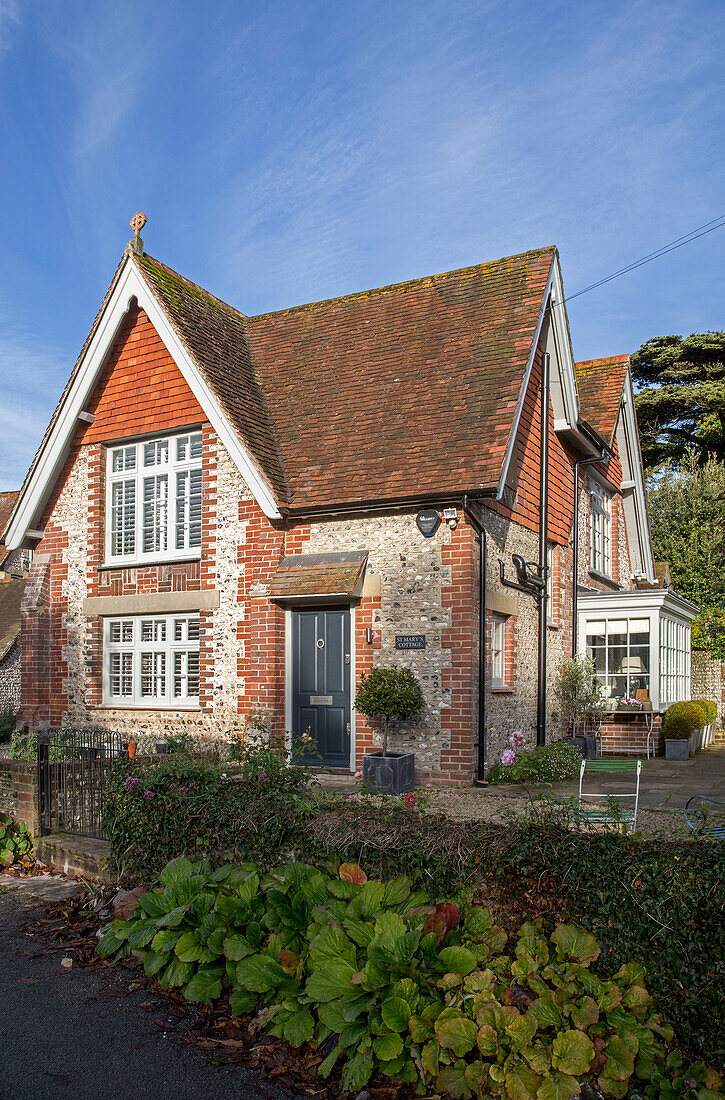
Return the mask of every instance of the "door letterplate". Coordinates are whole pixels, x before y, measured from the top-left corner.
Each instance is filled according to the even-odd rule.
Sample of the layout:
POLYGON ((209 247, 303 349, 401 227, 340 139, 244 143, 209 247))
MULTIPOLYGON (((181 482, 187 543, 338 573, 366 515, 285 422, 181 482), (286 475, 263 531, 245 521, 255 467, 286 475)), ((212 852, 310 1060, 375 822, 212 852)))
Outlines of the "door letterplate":
POLYGON ((331 695, 322 695, 318 696, 310 696, 310 706, 331 706, 333 702, 333 699, 331 695))

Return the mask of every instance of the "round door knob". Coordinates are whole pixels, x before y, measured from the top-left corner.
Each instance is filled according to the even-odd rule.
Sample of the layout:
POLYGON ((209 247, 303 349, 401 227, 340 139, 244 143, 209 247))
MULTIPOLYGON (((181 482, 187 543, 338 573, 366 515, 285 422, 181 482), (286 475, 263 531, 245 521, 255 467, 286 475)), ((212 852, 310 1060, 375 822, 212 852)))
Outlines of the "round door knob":
POLYGON ((318 639, 316 645, 317 643, 317 648, 320 649, 324 648, 325 644, 325 643, 324 639, 318 639))

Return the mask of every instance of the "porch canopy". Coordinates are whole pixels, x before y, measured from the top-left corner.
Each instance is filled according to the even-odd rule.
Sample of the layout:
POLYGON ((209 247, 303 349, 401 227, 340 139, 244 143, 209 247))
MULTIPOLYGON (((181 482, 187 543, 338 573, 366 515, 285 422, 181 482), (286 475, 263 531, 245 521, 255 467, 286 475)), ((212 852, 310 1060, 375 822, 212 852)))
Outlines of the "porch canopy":
POLYGON ((281 560, 272 579, 269 596, 274 600, 323 599, 327 601, 338 598, 346 600, 361 597, 368 551, 343 552, 291 555, 281 560))
POLYGON ((593 659, 597 676, 604 688, 607 700, 626 697, 635 698, 637 690, 646 689, 654 711, 663 711, 672 703, 690 699, 691 623, 699 611, 695 605, 669 588, 647 588, 624 591, 603 592, 580 588, 578 595, 578 652, 593 659))

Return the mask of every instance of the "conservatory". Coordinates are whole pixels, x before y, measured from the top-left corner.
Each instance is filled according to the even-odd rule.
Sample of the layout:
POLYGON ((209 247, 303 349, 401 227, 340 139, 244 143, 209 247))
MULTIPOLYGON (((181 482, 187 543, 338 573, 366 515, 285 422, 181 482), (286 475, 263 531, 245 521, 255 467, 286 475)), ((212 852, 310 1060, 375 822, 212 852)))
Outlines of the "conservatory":
POLYGON ((696 606, 669 588, 645 588, 628 591, 603 592, 580 588, 578 596, 578 644, 580 654, 591 658, 607 701, 607 715, 600 730, 602 751, 655 753, 661 744, 661 715, 672 702, 690 699, 690 644, 691 624, 697 613, 696 606))

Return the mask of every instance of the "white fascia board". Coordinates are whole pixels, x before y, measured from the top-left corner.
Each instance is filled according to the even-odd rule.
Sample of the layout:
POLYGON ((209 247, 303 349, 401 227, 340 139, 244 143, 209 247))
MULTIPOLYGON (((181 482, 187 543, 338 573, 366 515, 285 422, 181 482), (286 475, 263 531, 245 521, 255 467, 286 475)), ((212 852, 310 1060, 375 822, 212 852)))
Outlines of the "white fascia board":
POLYGON ((634 395, 629 367, 624 382, 620 413, 616 430, 620 461, 622 465, 624 478, 622 489, 624 504, 625 520, 629 528, 633 524, 636 530, 632 532, 628 529, 628 538, 638 546, 642 572, 650 584, 656 579, 654 558, 646 499, 645 480, 635 414, 634 395))
POLYGON ((132 298, 145 310, 155 329, 267 517, 273 519, 281 517, 276 502, 256 463, 232 427, 226 415, 164 313, 151 289, 129 255, 119 274, 114 288, 77 370, 76 376, 56 414, 55 422, 37 457, 33 471, 17 504, 6 534, 6 547, 11 550, 19 547, 41 513, 66 459, 79 416, 96 384, 132 298))
POLYGON ((551 357, 552 377, 555 370, 558 384, 550 387, 554 415, 553 424, 554 431, 572 434, 587 453, 597 453, 590 442, 582 437, 578 431, 579 405, 571 341, 564 306, 563 282, 558 257, 554 256, 544 294, 510 435, 496 496, 501 500, 508 478, 510 465, 514 458, 516 440, 525 398, 530 382, 535 357, 548 307, 550 320, 546 349, 551 357))
POLYGON ((652 589, 648 588, 607 592, 579 592, 577 600, 579 616, 630 614, 636 614, 655 611, 664 611, 686 623, 692 622, 699 612, 697 606, 671 589, 652 589))
POLYGON ((528 360, 508 441, 500 478, 497 489, 497 499, 502 499, 507 482, 510 466, 514 457, 516 440, 525 398, 529 385, 536 353, 553 283, 555 262, 552 262, 533 338, 528 360))

